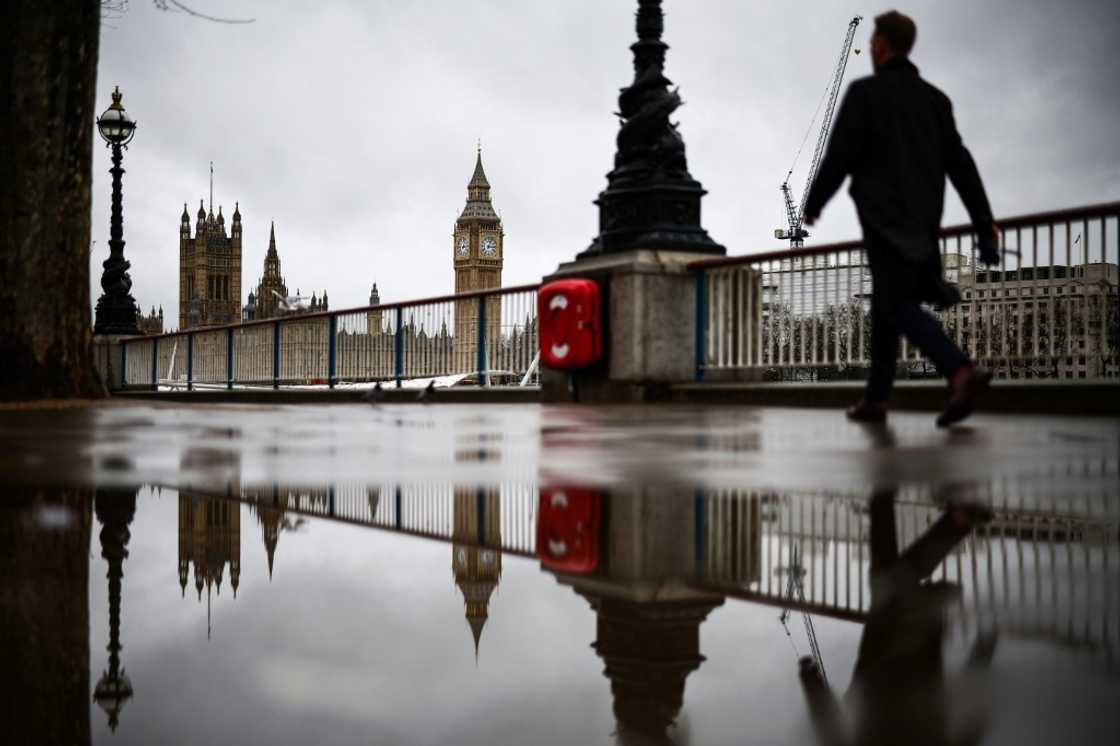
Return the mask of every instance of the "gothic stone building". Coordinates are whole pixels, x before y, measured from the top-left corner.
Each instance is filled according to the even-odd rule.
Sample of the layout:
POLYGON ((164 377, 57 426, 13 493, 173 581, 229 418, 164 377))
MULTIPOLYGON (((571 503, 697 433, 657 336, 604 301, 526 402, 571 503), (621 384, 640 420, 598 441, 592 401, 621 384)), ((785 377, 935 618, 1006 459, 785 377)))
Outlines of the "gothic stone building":
MULTIPOLYGON (((242 310, 242 319, 246 321, 267 319, 304 313, 315 313, 329 310, 328 291, 324 290, 321 299, 317 294, 313 294, 310 306, 305 310, 287 310, 281 306, 281 299, 288 299, 288 289, 280 269, 280 261, 276 245, 274 221, 270 228, 269 245, 264 262, 263 273, 255 291, 250 292, 246 306, 242 310)), ((298 287, 296 295, 300 296, 298 287)))
POLYGON ((193 238, 186 203, 181 217, 180 234, 179 330, 238 322, 241 314, 241 285, 242 229, 240 210, 235 206, 230 233, 226 233, 225 220, 220 206, 216 218, 211 209, 208 215, 201 202, 193 238))

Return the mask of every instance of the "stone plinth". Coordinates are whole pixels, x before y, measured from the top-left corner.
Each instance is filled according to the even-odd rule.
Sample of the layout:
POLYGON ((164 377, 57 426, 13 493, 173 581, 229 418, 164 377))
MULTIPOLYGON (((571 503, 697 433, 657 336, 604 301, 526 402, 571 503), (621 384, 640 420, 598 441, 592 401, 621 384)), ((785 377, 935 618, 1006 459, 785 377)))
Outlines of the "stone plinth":
POLYGON ((595 256, 564 264, 543 282, 570 277, 589 278, 599 283, 602 300, 603 340, 604 359, 600 364, 574 373, 544 369, 541 376, 544 401, 640 401, 661 398, 672 384, 693 381, 695 372, 696 287, 694 274, 687 270, 687 264, 698 259, 694 253, 666 251, 637 250, 629 252, 595 256))

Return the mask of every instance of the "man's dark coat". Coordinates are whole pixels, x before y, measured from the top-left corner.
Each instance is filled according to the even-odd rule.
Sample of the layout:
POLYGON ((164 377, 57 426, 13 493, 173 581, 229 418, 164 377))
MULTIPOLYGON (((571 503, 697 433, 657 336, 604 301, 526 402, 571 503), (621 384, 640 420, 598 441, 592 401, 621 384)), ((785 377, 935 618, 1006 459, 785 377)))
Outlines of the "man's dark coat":
POLYGON ((950 101, 942 92, 919 76, 917 68, 905 58, 897 57, 882 65, 875 74, 852 82, 840 106, 826 153, 806 201, 805 214, 816 217, 850 173, 850 193, 857 207, 871 261, 876 264, 875 252, 884 252, 883 263, 901 272, 906 266, 923 275, 914 283, 922 300, 934 300, 932 286, 940 283, 938 232, 943 209, 946 175, 960 196, 982 241, 989 239, 993 217, 976 165, 957 131, 950 101))

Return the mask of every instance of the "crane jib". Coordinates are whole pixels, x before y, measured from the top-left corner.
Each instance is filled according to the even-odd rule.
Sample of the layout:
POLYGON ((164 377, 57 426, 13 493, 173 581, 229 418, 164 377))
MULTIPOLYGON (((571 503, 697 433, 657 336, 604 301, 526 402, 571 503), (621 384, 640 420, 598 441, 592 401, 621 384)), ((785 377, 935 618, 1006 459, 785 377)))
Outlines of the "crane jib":
POLYGON ((788 238, 793 248, 801 246, 803 237, 806 235, 802 229, 802 225, 807 197, 817 173, 827 140, 835 110, 840 88, 846 69, 848 59, 854 40, 854 34, 863 17, 856 15, 849 23, 839 57, 828 92, 827 104, 812 159, 809 166, 808 177, 798 207, 794 207, 793 195, 787 179, 781 186, 786 208, 789 231, 783 236, 779 234, 779 238, 788 238))

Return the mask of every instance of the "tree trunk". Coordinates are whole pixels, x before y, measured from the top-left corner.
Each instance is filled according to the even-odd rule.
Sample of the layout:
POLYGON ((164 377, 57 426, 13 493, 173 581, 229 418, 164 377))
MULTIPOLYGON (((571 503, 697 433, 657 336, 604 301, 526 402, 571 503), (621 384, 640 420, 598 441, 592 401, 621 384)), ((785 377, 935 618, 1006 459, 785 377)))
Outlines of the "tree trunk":
POLYGON ((5 743, 77 746, 90 743, 90 657, 89 582, 92 493, 87 489, 0 488, 0 657, 5 665, 0 681, 0 721, 5 743))
POLYGON ((0 49, 0 146, 5 153, 0 183, 0 400, 92 396, 101 391, 93 365, 89 286, 92 145, 100 20, 100 0, 7 0, 4 13, 4 41, 0 49))

